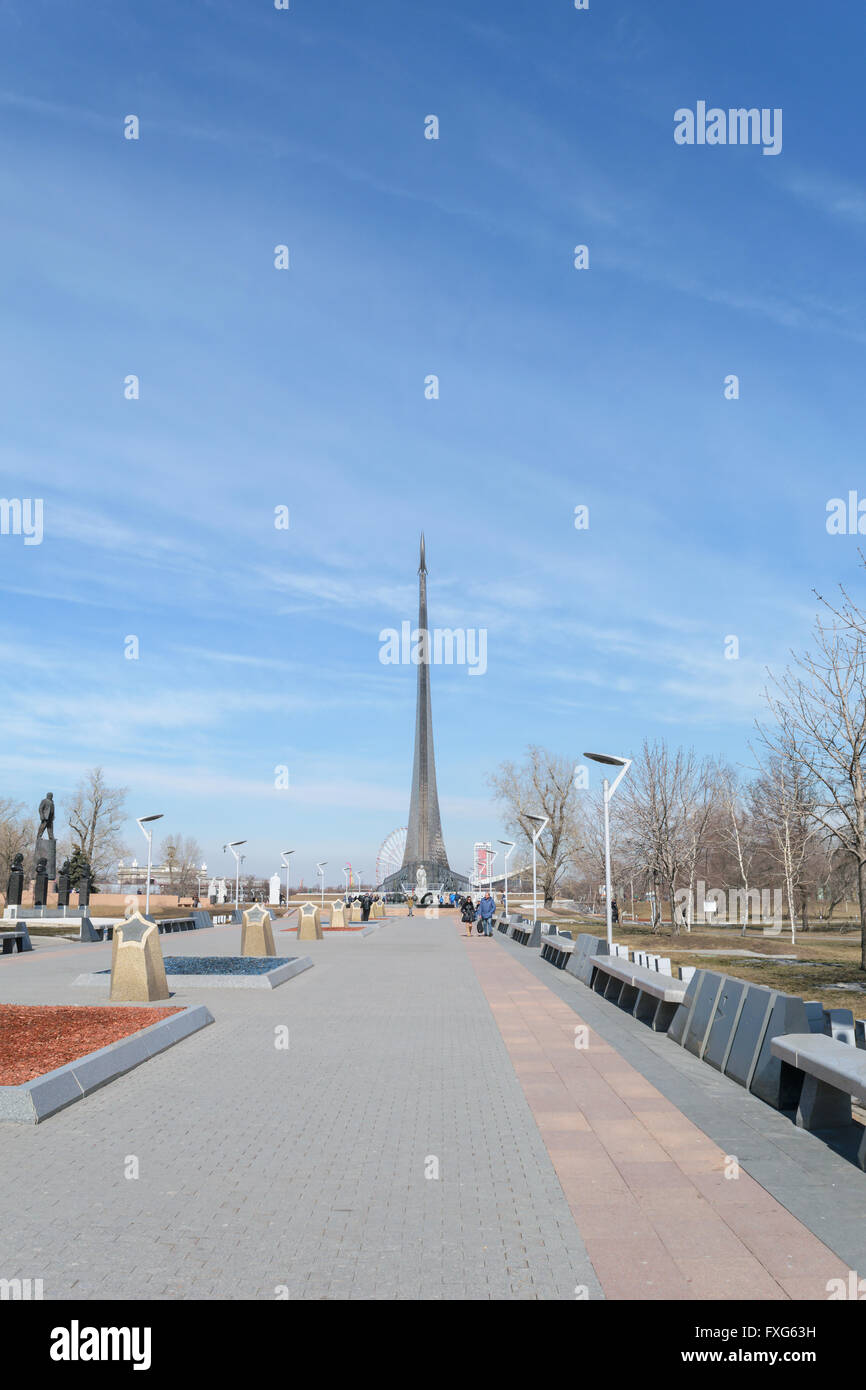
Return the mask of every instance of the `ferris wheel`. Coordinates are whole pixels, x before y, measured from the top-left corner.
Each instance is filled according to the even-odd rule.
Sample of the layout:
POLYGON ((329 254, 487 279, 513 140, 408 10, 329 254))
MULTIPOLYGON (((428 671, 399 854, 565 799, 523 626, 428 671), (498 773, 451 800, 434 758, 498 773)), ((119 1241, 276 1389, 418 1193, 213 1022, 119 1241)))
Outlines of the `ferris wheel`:
POLYGON ((382 843, 378 852, 376 864, 376 884, 381 885, 387 876, 398 871, 402 865, 407 835, 407 827, 401 827, 391 832, 382 843))

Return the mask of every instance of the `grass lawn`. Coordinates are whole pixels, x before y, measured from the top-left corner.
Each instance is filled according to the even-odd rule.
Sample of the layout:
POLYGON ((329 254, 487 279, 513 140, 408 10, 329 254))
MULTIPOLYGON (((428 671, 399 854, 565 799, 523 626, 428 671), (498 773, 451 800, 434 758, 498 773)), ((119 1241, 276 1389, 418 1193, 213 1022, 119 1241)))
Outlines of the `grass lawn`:
MULTIPOLYGON (((823 1007, 850 1008, 856 1017, 866 1017, 866 973, 860 969, 860 932, 840 934, 826 931, 798 934, 795 946, 791 944, 790 935, 766 936, 759 930, 749 930, 744 938, 739 928, 719 929, 698 929, 673 936, 668 924, 655 934, 647 924, 618 923, 614 930, 614 940, 632 950, 643 950, 669 958, 673 965, 688 965, 713 970, 822 1003, 823 1007), (716 954, 720 951, 745 950, 761 954, 765 959, 716 954), (861 984, 863 992, 837 988, 846 984, 861 984), (796 955, 797 960, 784 959, 796 955)), ((604 936, 604 919, 572 916, 569 920, 556 914, 557 924, 565 930, 582 931, 604 936)))

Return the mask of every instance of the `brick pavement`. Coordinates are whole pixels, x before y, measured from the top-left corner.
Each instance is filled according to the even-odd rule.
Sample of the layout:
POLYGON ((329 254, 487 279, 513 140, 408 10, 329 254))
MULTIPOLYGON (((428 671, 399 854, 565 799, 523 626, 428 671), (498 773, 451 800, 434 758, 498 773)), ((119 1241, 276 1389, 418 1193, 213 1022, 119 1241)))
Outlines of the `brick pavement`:
POLYGON ((742 1168, 730 1167, 726 1154, 611 1045, 586 1025, 575 1011, 505 949, 493 950, 477 936, 464 943, 507 1045, 516 1070, 607 1297, 617 1299, 826 1299, 828 1279, 847 1278, 848 1266, 742 1168))
MULTIPOLYGON (((582 1285, 591 1298, 602 1296, 599 1284, 490 1010, 449 919, 396 919, 367 939, 345 937, 303 944, 316 966, 273 992, 197 990, 175 1000, 209 1004, 216 1024, 37 1127, 0 1126, 1 1171, 21 1173, 22 1181, 0 1187, 1 1277, 44 1278, 45 1298, 275 1298, 279 1289, 296 1298, 567 1299, 582 1285), (289 1026, 289 1051, 275 1048, 275 1027, 289 1026), (123 1176, 129 1157, 138 1158, 139 1178, 123 1176)), ((96 1003, 98 992, 70 987, 75 974, 108 964, 110 947, 63 945, 0 961, 0 989, 5 1000, 96 1003)), ((203 954, 239 950, 239 927, 171 937, 171 952, 203 954)), ((294 953, 294 937, 278 933, 278 952, 294 953)))
MULTIPOLYGON (((178 991, 177 1002, 207 1002, 216 1024, 36 1128, 0 1125, 0 1164, 23 1180, 0 1187, 1 1278, 43 1278, 46 1298, 538 1299, 611 1298, 822 1298, 828 1277, 847 1277, 847 1265, 745 1170, 735 1182, 723 1178, 725 1151, 659 1087, 671 1085, 655 1051, 666 1045, 527 952, 494 939, 464 938, 448 913, 438 918, 393 919, 371 937, 341 936, 303 944, 316 966, 275 991, 178 991), (594 1023, 586 1051, 573 1046, 581 999, 594 1023), (289 1027, 289 1050, 275 1047, 275 1029, 289 1027), (135 1158, 140 1176, 123 1176, 135 1158)), ((10 1001, 89 1003, 106 996, 70 985, 76 974, 107 965, 111 947, 40 943, 34 954, 0 959, 0 995, 10 1001)), ((171 937, 172 954, 237 953, 239 927, 171 937)), ((713 1115, 721 1108, 719 1079, 668 1043, 672 1062, 695 1071, 697 1094, 712 1093, 713 1115)), ((751 1133, 790 1123, 748 1097, 757 1110, 751 1133)), ((278 952, 297 953, 293 936, 277 931, 278 952)))

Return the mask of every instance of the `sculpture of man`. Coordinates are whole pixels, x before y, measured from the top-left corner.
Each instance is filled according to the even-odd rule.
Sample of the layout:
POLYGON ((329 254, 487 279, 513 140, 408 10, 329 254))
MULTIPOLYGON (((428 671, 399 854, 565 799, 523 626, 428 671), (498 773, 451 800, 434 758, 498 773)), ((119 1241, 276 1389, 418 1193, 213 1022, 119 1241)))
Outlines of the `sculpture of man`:
POLYGON ((10 869, 6 893, 6 906, 21 906, 24 874, 23 869, 23 853, 16 853, 13 858, 10 869))
POLYGON ((37 839, 42 838, 43 834, 47 834, 47 838, 52 841, 55 837, 53 828, 54 824, 55 808, 53 800, 53 793, 49 792, 39 805, 40 824, 37 839))
POLYGON ((427 878, 426 871, 422 865, 418 868, 416 876, 416 887, 418 900, 422 902, 427 890, 427 878))

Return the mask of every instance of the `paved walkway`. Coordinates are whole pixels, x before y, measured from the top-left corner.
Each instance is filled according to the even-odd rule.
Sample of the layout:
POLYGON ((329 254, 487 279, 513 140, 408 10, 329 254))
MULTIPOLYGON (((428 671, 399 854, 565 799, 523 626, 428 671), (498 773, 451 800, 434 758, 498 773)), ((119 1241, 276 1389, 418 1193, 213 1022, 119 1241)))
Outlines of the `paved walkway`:
MULTIPOLYGON (((0 1125, 0 1168, 19 1179, 0 1187, 1 1278, 43 1278, 46 1298, 574 1299, 578 1297, 823 1298, 828 1277, 847 1277, 847 1266, 746 1172, 733 1182, 723 1177, 724 1151, 594 1028, 586 1050, 575 1049, 575 1002, 594 998, 576 982, 496 938, 461 937, 452 915, 393 920, 369 937, 335 936, 303 946, 316 960, 313 968, 275 991, 191 990, 175 999, 209 1004, 216 1024, 37 1127, 0 1125), (289 1028, 289 1051, 274 1046, 280 1024, 289 1028), (126 1178, 135 1158, 140 1176, 126 1178)), ((8 1001, 97 1003, 106 996, 70 985, 76 974, 109 964, 110 946, 50 945, 30 955, 0 958, 0 996, 8 1001)), ((239 949, 239 927, 170 937, 171 954, 233 953, 239 949)), ((278 951, 297 954, 294 935, 278 933, 278 951)))

